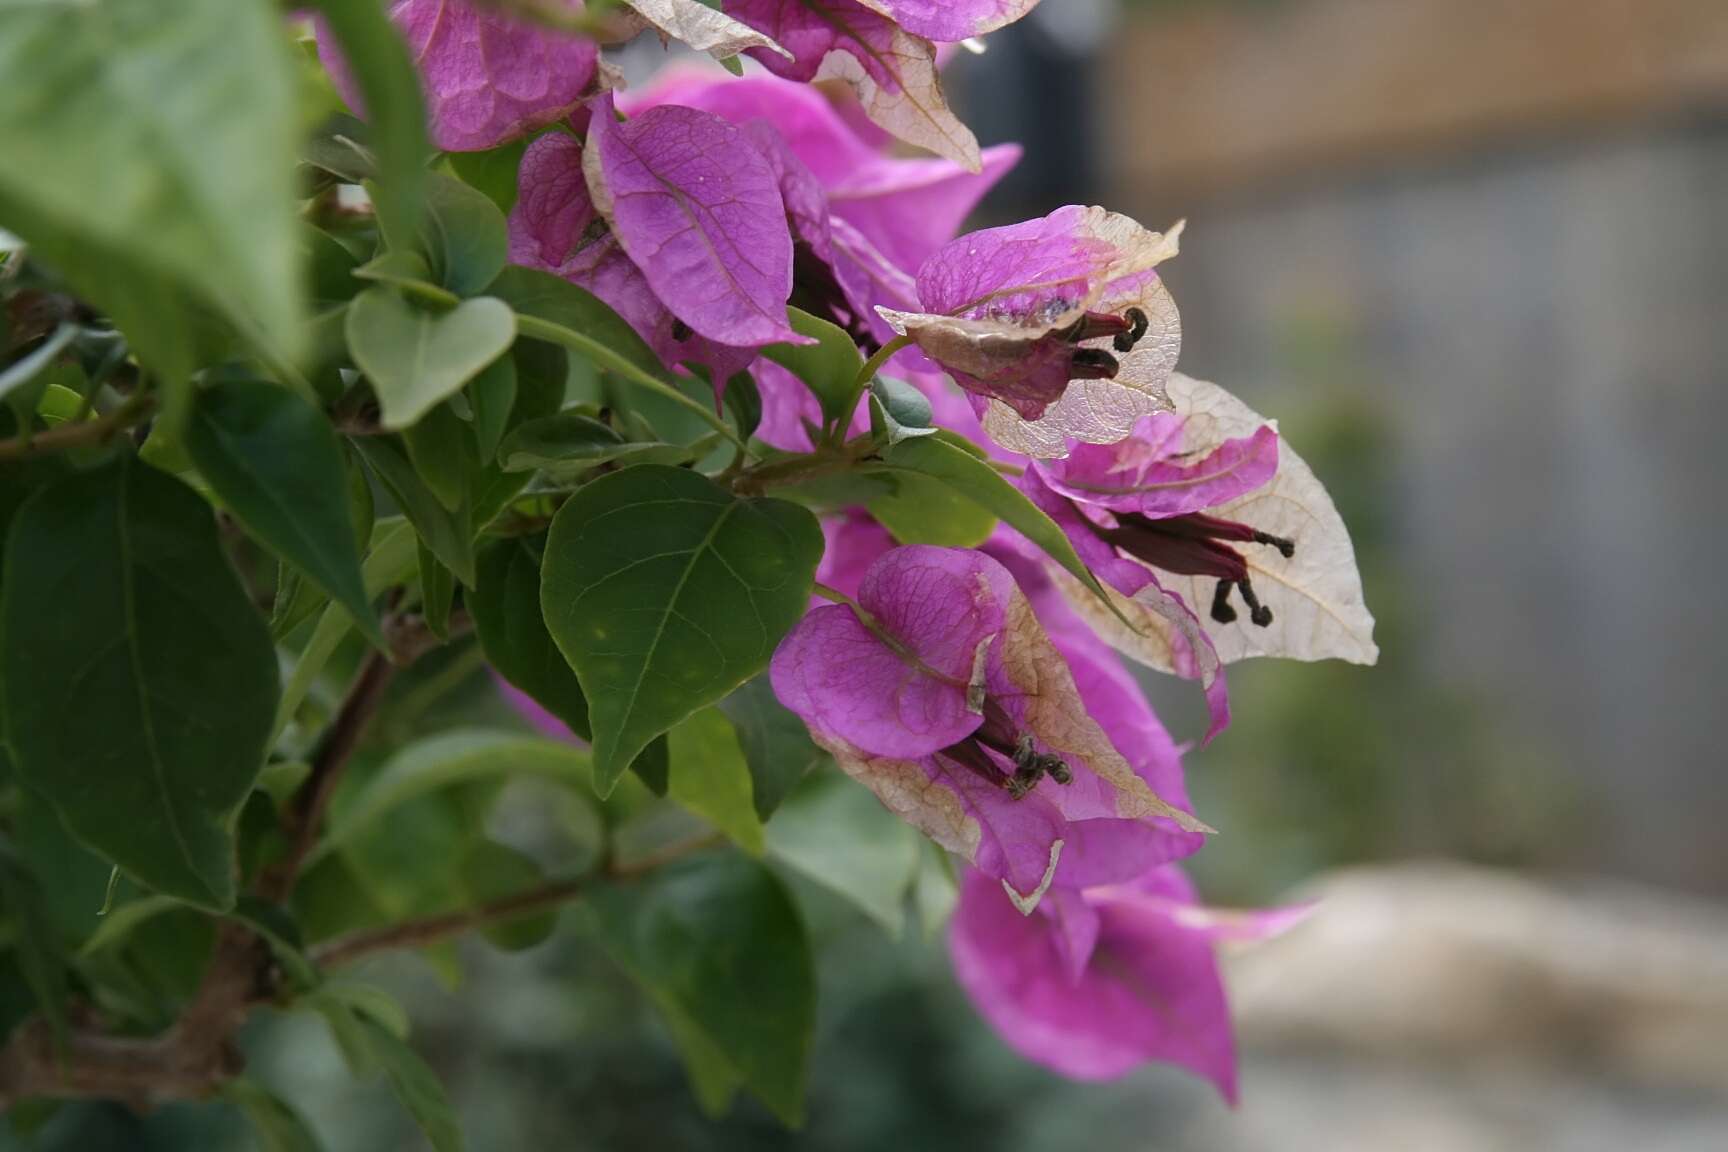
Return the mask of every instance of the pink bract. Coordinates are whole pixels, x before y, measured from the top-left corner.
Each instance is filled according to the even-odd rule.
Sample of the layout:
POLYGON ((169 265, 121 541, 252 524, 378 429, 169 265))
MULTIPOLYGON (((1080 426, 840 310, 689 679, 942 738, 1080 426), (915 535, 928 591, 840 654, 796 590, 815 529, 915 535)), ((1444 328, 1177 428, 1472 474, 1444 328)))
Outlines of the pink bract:
POLYGON ((916 282, 921 312, 878 309, 884 319, 973 394, 987 433, 1006 449, 1039 458, 1063 457, 1075 441, 1108 445, 1126 437, 1143 416, 1171 409, 1165 386, 1180 351, 1180 328, 1175 306, 1154 268, 1176 253, 1180 226, 1166 234, 1150 233, 1129 218, 1094 207, 1067 206, 1041 219, 967 234, 942 247, 921 266, 916 282))
POLYGON ((609 93, 597 102, 583 159, 592 201, 657 296, 693 332, 730 346, 807 342, 787 324, 786 301, 792 286, 792 243, 776 173, 738 128, 711 114, 675 105, 652 108, 622 124, 617 122, 609 93))
POLYGON ((1283 930, 1306 911, 1291 908, 1236 914, 1213 912, 1198 905, 1191 885, 1177 868, 1166 865, 1130 883, 1066 893, 1025 916, 992 879, 973 870, 964 878, 950 936, 950 951, 958 981, 980 1013, 1016 1052, 1064 1075, 1081 1080, 1114 1079, 1150 1062, 1173 1063, 1211 1081, 1230 1104, 1237 1100, 1236 1057, 1227 1001, 1213 945, 1218 939, 1257 939, 1283 930))
MULTIPOLYGON (((441 151, 484 151, 560 120, 593 90, 599 56, 595 43, 582 37, 553 31, 462 0, 395 0, 388 12, 407 41, 420 74, 433 142, 441 151)), ((319 56, 339 94, 357 114, 365 115, 359 88, 324 19, 316 21, 319 56)), ((564 0, 571 10, 581 11, 581 0, 564 0)))
POLYGON ((813 609, 781 644, 770 667, 775 692, 846 771, 871 787, 889 808, 1003 882, 1019 901, 1033 907, 1055 878, 1073 821, 1166 819, 1191 832, 1205 827, 1157 794, 1088 715, 1074 677, 1006 567, 980 552, 912 545, 889 551, 873 563, 860 584, 857 601, 869 622, 850 606, 830 605, 813 609))
POLYGON ((510 256, 512 263, 548 271, 592 292, 620 315, 669 368, 688 362, 706 366, 717 383, 744 369, 756 356, 755 348, 726 345, 679 327, 679 320, 655 292, 643 272, 627 254, 592 202, 583 170, 582 144, 565 134, 547 134, 528 146, 519 169, 519 196, 509 218, 510 256))

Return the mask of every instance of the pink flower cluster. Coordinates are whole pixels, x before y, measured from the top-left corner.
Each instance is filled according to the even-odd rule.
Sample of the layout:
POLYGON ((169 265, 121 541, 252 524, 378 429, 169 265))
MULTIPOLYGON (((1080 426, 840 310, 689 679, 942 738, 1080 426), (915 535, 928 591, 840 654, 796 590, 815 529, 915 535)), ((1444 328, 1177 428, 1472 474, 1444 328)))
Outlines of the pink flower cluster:
MULTIPOLYGON (((773 657, 772 687, 841 768, 968 866, 950 940, 961 986, 1014 1048, 1076 1078, 1112 1077, 1154 1059, 1184 1065, 1235 1098, 1234 1054, 1214 943, 1277 930, 1290 911, 1229 915, 1202 908, 1177 866, 1210 832, 1190 811, 1179 748, 1151 710, 1119 654, 1202 685, 1216 735, 1229 721, 1224 665, 1253 655, 1372 662, 1376 651, 1347 532, 1320 483, 1269 423, 1221 388, 1177 373, 1181 322, 1158 265, 1177 254, 1180 227, 1158 233, 1100 207, 1066 206, 1036 220, 955 236, 967 214, 1019 156, 1016 147, 980 148, 942 100, 935 46, 985 34, 1025 14, 1032 0, 626 0, 630 18, 720 56, 744 51, 765 69, 735 79, 716 70, 674 69, 642 93, 615 92, 594 43, 455 0, 397 0, 391 10, 417 57, 437 146, 448 151, 488 149, 530 134, 509 225, 512 260, 576 282, 617 310, 672 371, 704 371, 717 389, 738 372, 753 373, 764 401, 760 438, 784 450, 807 450, 821 411, 803 384, 761 350, 809 341, 791 326, 789 304, 840 325, 868 352, 893 344, 889 370, 927 393, 940 424, 982 441, 1028 499, 1059 527, 1108 593, 1102 599, 1005 525, 977 550, 900 545, 861 508, 832 517, 821 581, 837 601, 812 608, 773 657), (892 136, 933 153, 909 157, 892 136)), ((355 100, 340 59, 326 51, 339 87, 355 100)))

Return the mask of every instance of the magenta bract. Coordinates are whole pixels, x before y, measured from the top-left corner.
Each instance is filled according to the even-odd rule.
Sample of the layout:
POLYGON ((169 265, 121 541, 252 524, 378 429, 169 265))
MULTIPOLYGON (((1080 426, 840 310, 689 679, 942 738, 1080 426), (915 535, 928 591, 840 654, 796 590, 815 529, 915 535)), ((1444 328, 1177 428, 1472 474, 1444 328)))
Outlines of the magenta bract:
POLYGON ((701 110, 669 105, 650 109, 624 123, 617 123, 609 93, 596 103, 584 161, 592 201, 658 297, 690 330, 731 347, 805 341, 787 325, 786 304, 792 285, 792 244, 775 171, 734 125, 701 110))
POLYGON ((1023 914, 992 879, 973 870, 964 878, 950 936, 950 952, 958 980, 972 1002, 1008 1044, 1025 1057, 1074 1079, 1115 1079, 1150 1061, 1177 1064, 1212 1082, 1229 1103, 1237 1100, 1236 1058, 1228 1005, 1213 945, 1219 939, 1256 939, 1281 931, 1307 911, 1290 908, 1239 914, 1213 912, 1198 905, 1191 885, 1177 868, 1167 865, 1130 883, 1057 893, 1030 915, 1023 914))
POLYGON ((812 610, 781 644, 770 667, 776 693, 845 770, 872 788, 887 806, 947 847, 1003 881, 1018 901, 1032 907, 1054 880, 1072 821, 1164 818, 1191 832, 1205 827, 1155 793, 1088 714, 1071 672, 1007 569, 986 554, 964 550, 912 545, 887 552, 865 573, 856 599, 867 620, 850 606, 830 605, 812 610))
POLYGON ((880 310, 885 319, 976 397, 986 432, 1006 449, 1045 459, 1067 454, 1071 441, 1105 444, 1123 439, 1143 416, 1171 408, 1164 388, 1180 349, 1180 328, 1175 306, 1154 267, 1176 253, 1180 227, 1167 234, 1150 233, 1128 218, 1097 208, 1068 206, 1038 220, 967 234, 937 250, 920 268, 916 282, 921 312, 880 310))
POLYGON ((756 357, 756 348, 731 346, 703 337, 681 322, 659 297, 595 207, 583 171, 583 145, 565 134, 546 134, 528 147, 519 168, 519 198, 509 217, 510 257, 513 263, 552 272, 592 292, 624 318, 669 368, 686 362, 706 366, 717 384, 746 367, 756 357))
MULTIPOLYGON (((433 144, 443 151, 488 150, 565 117, 593 88, 599 56, 596 44, 582 37, 553 31, 464 0, 394 0, 389 15, 402 31, 419 69, 433 144)), ((324 20, 316 22, 319 56, 339 93, 357 114, 365 115, 358 87, 324 20)), ((581 11, 581 0, 565 0, 571 10, 581 11)))

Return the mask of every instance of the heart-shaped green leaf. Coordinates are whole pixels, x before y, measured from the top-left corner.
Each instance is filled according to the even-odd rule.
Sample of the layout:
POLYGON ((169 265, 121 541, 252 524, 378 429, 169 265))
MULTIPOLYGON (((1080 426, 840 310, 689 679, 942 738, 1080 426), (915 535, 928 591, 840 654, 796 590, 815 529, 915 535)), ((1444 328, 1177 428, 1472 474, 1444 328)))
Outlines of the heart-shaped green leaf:
POLYGON ((347 342, 356 363, 372 383, 382 409, 382 423, 393 430, 409 426, 439 402, 450 396, 508 349, 516 336, 515 317, 508 305, 489 296, 468 300, 442 315, 412 305, 397 292, 381 286, 359 294, 349 307, 346 323, 347 342))
POLYGON ((541 603, 548 629, 578 677, 591 710, 596 785, 605 793, 648 742, 727 694, 766 666, 778 642, 805 609, 824 541, 815 518, 801 507, 773 499, 745 500, 688 470, 645 464, 602 477, 580 489, 560 510, 550 530, 542 572, 541 603))

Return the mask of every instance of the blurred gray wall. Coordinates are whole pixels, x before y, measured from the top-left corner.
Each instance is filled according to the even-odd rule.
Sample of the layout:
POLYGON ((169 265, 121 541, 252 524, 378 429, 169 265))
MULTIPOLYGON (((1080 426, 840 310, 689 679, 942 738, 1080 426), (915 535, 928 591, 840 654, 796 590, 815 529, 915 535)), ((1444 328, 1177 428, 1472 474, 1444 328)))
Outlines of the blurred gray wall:
POLYGON ((1655 0, 1640 11, 1618 1, 1484 5, 1477 0, 1291 0, 1138 11, 1116 43, 1101 100, 1137 125, 1137 143, 1114 152, 1110 203, 1157 227, 1185 215, 1191 226, 1168 276, 1185 315, 1184 370, 1222 382, 1273 413, 1318 389, 1349 391, 1376 410, 1394 447, 1393 539, 1400 594, 1414 613, 1420 656, 1436 678, 1485 702, 1497 756, 1562 784, 1553 803, 1579 806, 1576 834, 1550 848, 1550 864, 1598 868, 1728 896, 1728 609, 1721 578, 1728 565, 1728 457, 1720 443, 1728 390, 1728 3, 1655 0))

